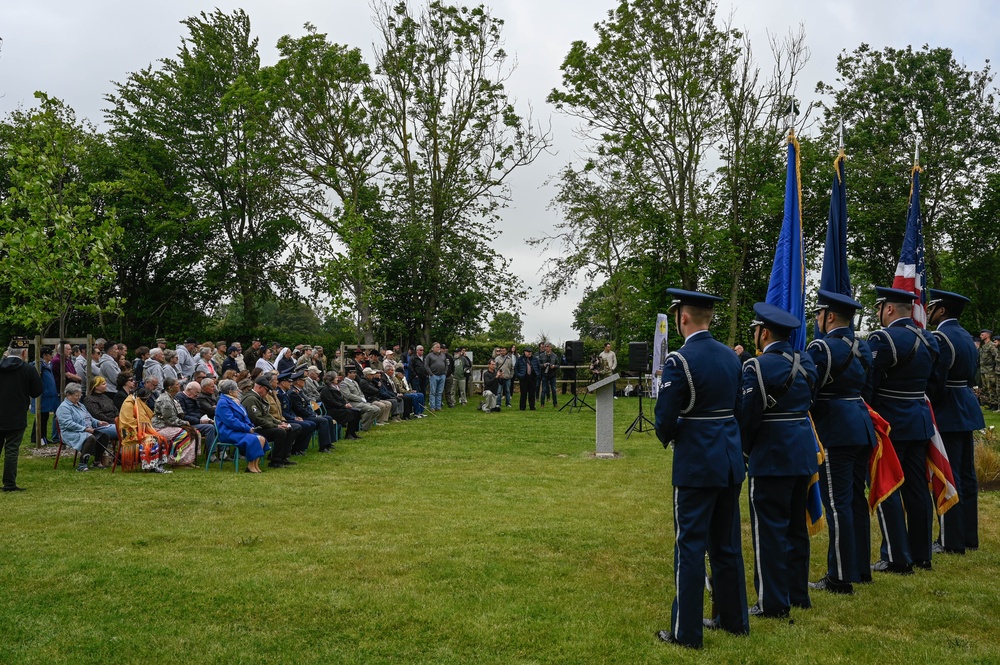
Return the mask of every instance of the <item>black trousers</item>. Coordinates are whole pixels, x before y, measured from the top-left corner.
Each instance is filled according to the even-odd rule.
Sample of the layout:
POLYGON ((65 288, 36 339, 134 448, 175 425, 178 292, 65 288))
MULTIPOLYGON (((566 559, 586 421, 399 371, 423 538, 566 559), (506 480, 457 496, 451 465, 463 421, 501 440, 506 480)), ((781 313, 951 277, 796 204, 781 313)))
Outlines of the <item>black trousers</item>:
POLYGON ((940 517, 940 544, 949 551, 963 552, 968 548, 978 548, 978 483, 975 469, 973 432, 942 432, 942 438, 951 466, 959 501, 940 517))
POLYGON ((0 430, 0 442, 2 442, 4 450, 3 488, 12 488, 16 486, 16 480, 19 451, 25 428, 13 430, 0 430))
POLYGON ((526 406, 526 400, 530 405, 530 409, 535 410, 536 392, 536 380, 537 378, 535 374, 527 375, 519 379, 520 399, 520 410, 525 410, 526 406))
POLYGON ((291 444, 295 434, 291 428, 286 429, 278 427, 272 428, 258 428, 257 432, 263 436, 271 443, 271 462, 280 462, 288 460, 291 452, 291 444))
POLYGON ((345 428, 345 435, 357 434, 361 417, 361 412, 355 409, 339 408, 330 409, 328 408, 327 413, 331 416, 341 425, 345 428))

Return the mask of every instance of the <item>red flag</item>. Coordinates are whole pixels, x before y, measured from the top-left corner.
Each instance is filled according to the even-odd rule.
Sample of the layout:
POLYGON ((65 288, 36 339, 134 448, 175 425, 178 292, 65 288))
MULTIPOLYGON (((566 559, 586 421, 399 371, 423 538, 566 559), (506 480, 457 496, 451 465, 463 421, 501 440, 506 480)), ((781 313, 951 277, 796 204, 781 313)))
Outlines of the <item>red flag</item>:
POLYGON ((873 423, 878 441, 870 456, 870 476, 871 482, 869 494, 869 503, 870 511, 874 512, 878 505, 885 500, 903 484, 904 476, 900 463, 889 438, 890 424, 867 404, 868 411, 873 423))
POLYGON ((928 399, 927 403, 931 413, 934 432, 928 447, 926 461, 929 487, 935 503, 935 507, 938 515, 943 515, 959 500, 950 463, 939 431, 937 427, 933 410, 928 399))

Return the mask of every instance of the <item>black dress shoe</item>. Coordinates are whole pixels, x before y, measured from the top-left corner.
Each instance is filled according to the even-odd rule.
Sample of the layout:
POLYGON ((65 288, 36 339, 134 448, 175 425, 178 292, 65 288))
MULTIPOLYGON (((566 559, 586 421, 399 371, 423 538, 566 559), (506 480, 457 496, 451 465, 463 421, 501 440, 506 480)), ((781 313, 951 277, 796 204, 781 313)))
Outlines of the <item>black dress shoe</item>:
POLYGON ((885 572, 903 575, 909 575, 914 573, 912 564, 905 564, 891 563, 885 560, 881 560, 871 565, 871 570, 877 572, 885 572))
POLYGON ((816 590, 824 590, 836 594, 850 595, 854 593, 852 584, 848 582, 843 582, 832 579, 828 574, 818 581, 809 583, 809 588, 816 590))
POLYGON ((759 604, 755 604, 748 609, 749 615, 764 618, 788 619, 790 615, 788 610, 775 613, 771 612, 766 612, 760 608, 759 604))
POLYGON ((657 639, 662 642, 679 645, 687 648, 698 649, 701 647, 699 646, 690 645, 679 642, 671 632, 666 630, 661 630, 656 633, 657 639))
POLYGON ((284 468, 288 465, 280 461, 272 461, 268 464, 268 468, 277 469, 284 468))
POLYGON ((332 447, 323 448, 318 450, 319 453, 329 453, 333 451, 333 447, 331 446, 332 447))
POLYGON ((303 451, 294 451, 292 454, 292 455, 297 456, 305 456, 307 452, 303 451))
POLYGON ((25 491, 25 488, 14 485, 16 486, 5 487, 1 488, 3 492, 20 492, 25 491))
POLYGON ((921 569, 928 570, 932 570, 932 564, 930 560, 920 560, 918 561, 914 561, 914 566, 921 569))
POLYGON ((359 440, 362 438, 356 434, 352 433, 353 434, 348 434, 345 438, 349 440, 359 440))
POLYGON ((287 467, 297 465, 297 462, 292 461, 289 459, 284 459, 283 461, 282 459, 282 464, 287 467))

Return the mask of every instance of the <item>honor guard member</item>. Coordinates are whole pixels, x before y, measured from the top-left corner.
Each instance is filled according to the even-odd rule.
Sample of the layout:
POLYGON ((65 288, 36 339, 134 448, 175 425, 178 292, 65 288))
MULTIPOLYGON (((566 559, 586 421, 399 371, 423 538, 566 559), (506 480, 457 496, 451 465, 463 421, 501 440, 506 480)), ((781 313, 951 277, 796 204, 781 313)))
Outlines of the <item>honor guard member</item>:
POLYGON ((870 521, 865 489, 871 452, 877 441, 871 417, 861 395, 873 360, 868 344, 856 337, 851 325, 854 313, 863 306, 848 296, 820 289, 815 310, 817 330, 825 336, 812 342, 806 349, 816 367, 815 399, 811 412, 819 438, 825 449, 825 460, 820 466, 821 493, 829 530, 828 562, 826 575, 815 583, 810 583, 810 588, 843 594, 853 593, 853 582, 871 582, 870 559, 870 521))
POLYGON ((863 394, 867 401, 890 425, 892 443, 904 473, 903 486, 879 505, 877 512, 883 538, 880 560, 871 567, 874 571, 910 574, 914 564, 929 570, 931 566, 932 502, 927 484, 926 461, 928 444, 933 432, 931 413, 925 397, 939 351, 934 335, 917 327, 911 317, 915 294, 902 290, 876 286, 878 319, 884 328, 871 334, 868 339, 874 361, 863 394))
POLYGON ((750 513, 755 560, 754 581, 758 601, 750 610, 750 615, 773 618, 787 618, 791 606, 808 609, 811 605, 808 593, 809 537, 807 522, 807 497, 810 478, 818 470, 816 443, 808 413, 813 401, 816 370, 809 354, 793 350, 787 339, 802 323, 788 312, 772 304, 755 303, 755 319, 751 325, 756 348, 764 353, 743 364, 740 420, 745 454, 748 458, 750 513))
POLYGON ((966 549, 978 549, 978 488, 974 460, 973 431, 985 428, 983 414, 972 388, 977 362, 977 351, 969 333, 957 322, 969 299, 961 295, 944 291, 928 289, 927 324, 937 326, 934 335, 938 341, 940 352, 936 367, 936 379, 931 399, 935 417, 953 473, 959 501, 940 517, 939 541, 933 545, 933 552, 965 554, 966 549))
POLYGON ((675 545, 674 550, 675 595, 671 613, 671 629, 657 632, 658 639, 699 649, 703 642, 703 627, 720 628, 740 636, 749 633, 740 526, 739 497, 745 473, 738 423, 740 364, 730 348, 714 339, 709 330, 714 304, 722 298, 693 291, 667 289, 673 300, 669 312, 675 316, 676 329, 686 338, 683 347, 667 356, 662 369, 662 381, 655 409, 655 431, 663 445, 674 444, 673 468, 675 545), (711 564, 716 616, 703 620, 705 565, 706 550, 711 564))

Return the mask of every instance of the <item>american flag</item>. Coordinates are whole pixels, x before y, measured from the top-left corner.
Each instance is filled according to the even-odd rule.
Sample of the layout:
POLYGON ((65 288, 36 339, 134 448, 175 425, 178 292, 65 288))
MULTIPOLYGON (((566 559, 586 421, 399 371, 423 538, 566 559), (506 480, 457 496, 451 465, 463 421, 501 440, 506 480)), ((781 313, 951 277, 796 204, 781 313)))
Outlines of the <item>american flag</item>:
POLYGON ((912 318, 918 327, 924 328, 926 324, 926 311, 924 245, 920 212, 919 192, 920 188, 919 179, 921 168, 916 163, 911 173, 911 189, 907 215, 907 222, 903 244, 892 287, 913 293, 918 297, 914 304, 912 318))

